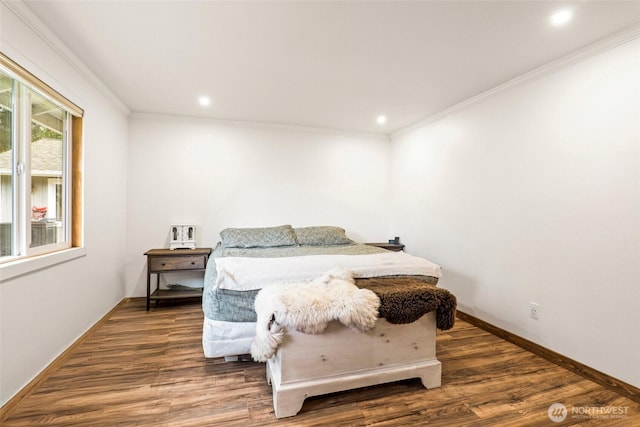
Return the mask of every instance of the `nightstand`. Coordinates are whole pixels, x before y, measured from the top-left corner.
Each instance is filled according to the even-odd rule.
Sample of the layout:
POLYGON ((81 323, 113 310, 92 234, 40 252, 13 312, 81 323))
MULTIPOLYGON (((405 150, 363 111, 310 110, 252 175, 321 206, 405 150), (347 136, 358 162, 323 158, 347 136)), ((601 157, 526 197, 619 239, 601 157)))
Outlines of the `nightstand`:
POLYGON ((200 271, 204 272, 212 249, 210 248, 197 248, 193 249, 178 249, 174 250, 166 249, 152 249, 144 253, 147 258, 147 293, 146 306, 147 312, 150 308, 151 300, 182 299, 187 298, 202 297, 202 289, 186 290, 168 290, 160 289, 160 275, 164 273, 188 271, 200 271), (151 292, 151 275, 156 274, 156 287, 155 291, 151 292))
POLYGON ((404 249, 405 245, 400 243, 364 243, 367 245, 374 246, 389 250, 399 252, 397 251, 401 251, 404 249))

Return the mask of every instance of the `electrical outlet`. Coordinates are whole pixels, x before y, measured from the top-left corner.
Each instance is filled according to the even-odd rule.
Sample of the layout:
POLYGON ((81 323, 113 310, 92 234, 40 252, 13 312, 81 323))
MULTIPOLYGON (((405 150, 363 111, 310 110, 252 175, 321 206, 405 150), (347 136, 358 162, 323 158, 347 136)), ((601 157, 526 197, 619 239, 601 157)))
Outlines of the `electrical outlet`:
POLYGON ((530 317, 534 319, 538 319, 539 317, 539 304, 534 302, 529 302, 529 311, 530 317))

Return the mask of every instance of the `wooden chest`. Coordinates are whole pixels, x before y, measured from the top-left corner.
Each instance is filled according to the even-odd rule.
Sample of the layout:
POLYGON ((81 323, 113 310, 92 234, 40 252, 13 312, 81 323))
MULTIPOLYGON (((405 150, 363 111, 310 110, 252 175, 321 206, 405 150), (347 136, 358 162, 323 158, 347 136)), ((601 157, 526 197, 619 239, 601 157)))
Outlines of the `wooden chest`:
POLYGON ((369 334, 355 332, 336 321, 332 322, 322 334, 312 335, 287 330, 285 338, 274 357, 267 362, 267 380, 272 385, 275 414, 277 418, 293 416, 299 412, 306 397, 412 378, 420 378, 427 389, 441 386, 441 364, 436 357, 436 332, 435 315, 432 311, 415 322, 401 325, 388 323, 385 319, 379 319, 373 331, 369 334))

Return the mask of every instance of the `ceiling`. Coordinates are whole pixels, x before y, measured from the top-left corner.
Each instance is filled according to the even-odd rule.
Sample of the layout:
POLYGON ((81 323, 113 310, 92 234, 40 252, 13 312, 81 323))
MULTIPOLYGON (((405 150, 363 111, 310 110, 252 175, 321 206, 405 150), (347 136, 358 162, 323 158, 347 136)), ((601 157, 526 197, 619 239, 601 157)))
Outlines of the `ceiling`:
POLYGON ((640 1, 228 1, 64 1, 25 0, 26 5, 45 22, 132 112, 154 113, 215 118, 226 120, 260 122, 389 134, 509 80, 640 22, 640 1), (549 16, 561 6, 573 8, 574 20, 564 28, 549 26, 549 16), (211 97, 211 105, 203 109, 196 101, 201 94, 211 97), (389 118, 383 126, 375 122, 379 113, 389 118))

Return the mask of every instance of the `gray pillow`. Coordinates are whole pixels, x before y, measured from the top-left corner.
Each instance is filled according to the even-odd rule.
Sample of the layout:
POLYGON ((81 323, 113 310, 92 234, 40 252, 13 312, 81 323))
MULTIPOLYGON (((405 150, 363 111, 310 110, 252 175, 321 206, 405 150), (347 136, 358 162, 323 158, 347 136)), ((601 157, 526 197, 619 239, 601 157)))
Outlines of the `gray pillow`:
POLYGON ((345 230, 339 227, 331 226, 313 226, 311 227, 295 228, 294 230, 298 244, 303 245, 314 245, 318 246, 323 245, 334 245, 353 244, 354 242, 346 237, 345 230))
POLYGON ((281 225, 283 226, 256 228, 229 228, 225 229, 220 232, 221 241, 224 248, 237 248, 268 247, 291 246, 296 245, 295 235, 291 225, 281 225))

